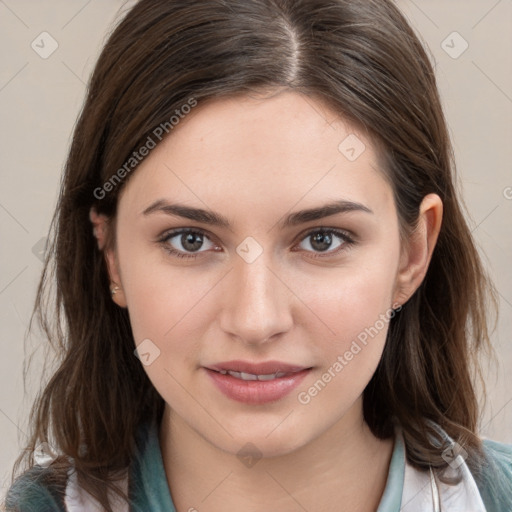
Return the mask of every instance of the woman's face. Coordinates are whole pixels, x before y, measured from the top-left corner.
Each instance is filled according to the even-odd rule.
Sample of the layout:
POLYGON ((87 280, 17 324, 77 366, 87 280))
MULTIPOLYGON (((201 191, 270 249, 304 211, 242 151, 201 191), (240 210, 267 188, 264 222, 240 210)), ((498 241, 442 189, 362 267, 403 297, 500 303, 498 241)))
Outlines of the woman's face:
MULTIPOLYGON (((337 424, 360 421, 363 390, 374 373, 382 353, 393 306, 398 297, 397 277, 402 263, 398 221, 391 188, 378 169, 377 155, 371 141, 345 124, 320 102, 289 91, 264 99, 242 97, 219 100, 195 107, 141 163, 121 194, 118 205, 116 259, 110 251, 111 273, 122 288, 134 335, 147 375, 168 405, 173 418, 221 449, 235 454, 249 441, 264 455, 284 454, 309 443, 337 424), (210 369, 229 366, 235 360, 256 364, 269 361, 285 363, 284 376, 271 376, 249 381, 210 369), (321 213, 321 208, 338 203, 339 209, 321 213)), ((272 374, 278 368, 252 368, 253 375, 272 374)))

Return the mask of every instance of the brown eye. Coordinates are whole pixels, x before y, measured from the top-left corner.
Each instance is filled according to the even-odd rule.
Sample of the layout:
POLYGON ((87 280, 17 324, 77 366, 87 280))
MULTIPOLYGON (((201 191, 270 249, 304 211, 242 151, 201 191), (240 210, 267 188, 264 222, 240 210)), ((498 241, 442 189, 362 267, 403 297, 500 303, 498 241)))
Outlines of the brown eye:
POLYGON ((303 238, 299 247, 309 252, 318 253, 325 253, 328 255, 335 254, 344 248, 353 244, 354 242, 348 234, 342 231, 331 229, 318 229, 307 234, 305 238, 303 238))
POLYGON ((203 235, 198 233, 185 233, 180 235, 180 242, 183 248, 187 251, 195 252, 199 250, 203 244, 203 235))
POLYGON ((195 253, 201 253, 206 252, 206 250, 214 248, 215 246, 209 239, 206 234, 196 230, 182 230, 184 229, 166 233, 160 240, 168 252, 179 257, 196 257, 195 253))

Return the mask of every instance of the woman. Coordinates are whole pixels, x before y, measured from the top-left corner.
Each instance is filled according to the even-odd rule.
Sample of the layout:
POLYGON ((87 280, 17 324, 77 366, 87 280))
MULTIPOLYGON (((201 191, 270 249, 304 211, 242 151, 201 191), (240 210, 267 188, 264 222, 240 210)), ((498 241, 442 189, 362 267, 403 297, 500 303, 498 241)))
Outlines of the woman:
POLYGON ((54 241, 39 290, 36 308, 61 355, 59 367, 34 406, 27 471, 12 485, 6 502, 8 510, 165 510, 210 512, 240 510, 394 512, 400 510, 511 511, 512 446, 479 439, 472 367, 479 351, 489 345, 485 303, 495 295, 478 256, 455 191, 451 147, 431 65, 419 41, 390 0, 308 0, 186 1, 140 0, 112 33, 97 63, 71 147, 54 222, 54 241), (52 274, 51 260, 55 262, 57 329, 54 333, 44 310, 44 296, 52 274))

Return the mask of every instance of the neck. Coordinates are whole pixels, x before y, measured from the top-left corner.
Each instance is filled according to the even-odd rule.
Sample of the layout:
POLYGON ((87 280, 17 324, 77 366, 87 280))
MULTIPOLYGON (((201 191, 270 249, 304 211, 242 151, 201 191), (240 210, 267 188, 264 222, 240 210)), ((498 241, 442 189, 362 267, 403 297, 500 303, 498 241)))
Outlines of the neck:
POLYGON ((185 512, 196 509, 202 512, 222 512, 240 510, 277 510, 288 512, 303 510, 374 512, 377 508, 385 488, 394 440, 380 440, 374 436, 362 418, 362 402, 358 403, 338 422, 310 443, 284 455, 262 458, 254 464, 243 464, 237 455, 220 449, 192 429, 176 414, 166 407, 160 430, 160 443, 168 483, 177 512, 185 512))
POLYGON ((176 414, 167 407, 163 417, 160 432, 160 441, 167 480, 177 512, 186 512, 194 509, 210 512, 224 512, 228 510, 279 510, 285 512, 295 512, 301 510, 322 510, 326 512, 345 510, 353 512, 374 512, 377 508, 385 488, 393 446, 393 439, 381 440, 375 437, 362 419, 362 403, 358 401, 343 419, 310 443, 284 455, 262 458, 255 463, 243 464, 237 455, 220 449, 192 429, 176 414))

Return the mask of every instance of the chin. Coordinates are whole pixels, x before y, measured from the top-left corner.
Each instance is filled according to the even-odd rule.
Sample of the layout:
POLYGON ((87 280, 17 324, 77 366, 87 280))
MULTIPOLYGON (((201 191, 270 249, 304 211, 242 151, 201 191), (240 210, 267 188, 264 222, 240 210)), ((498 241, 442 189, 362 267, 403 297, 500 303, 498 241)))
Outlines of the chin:
POLYGON ((279 427, 275 428, 278 423, 271 428, 253 428, 237 434, 233 432, 233 437, 223 436, 222 440, 209 439, 209 441, 220 449, 231 454, 239 457, 250 456, 257 458, 266 458, 284 456, 298 450, 312 440, 308 438, 305 432, 299 432, 295 429, 279 427))

